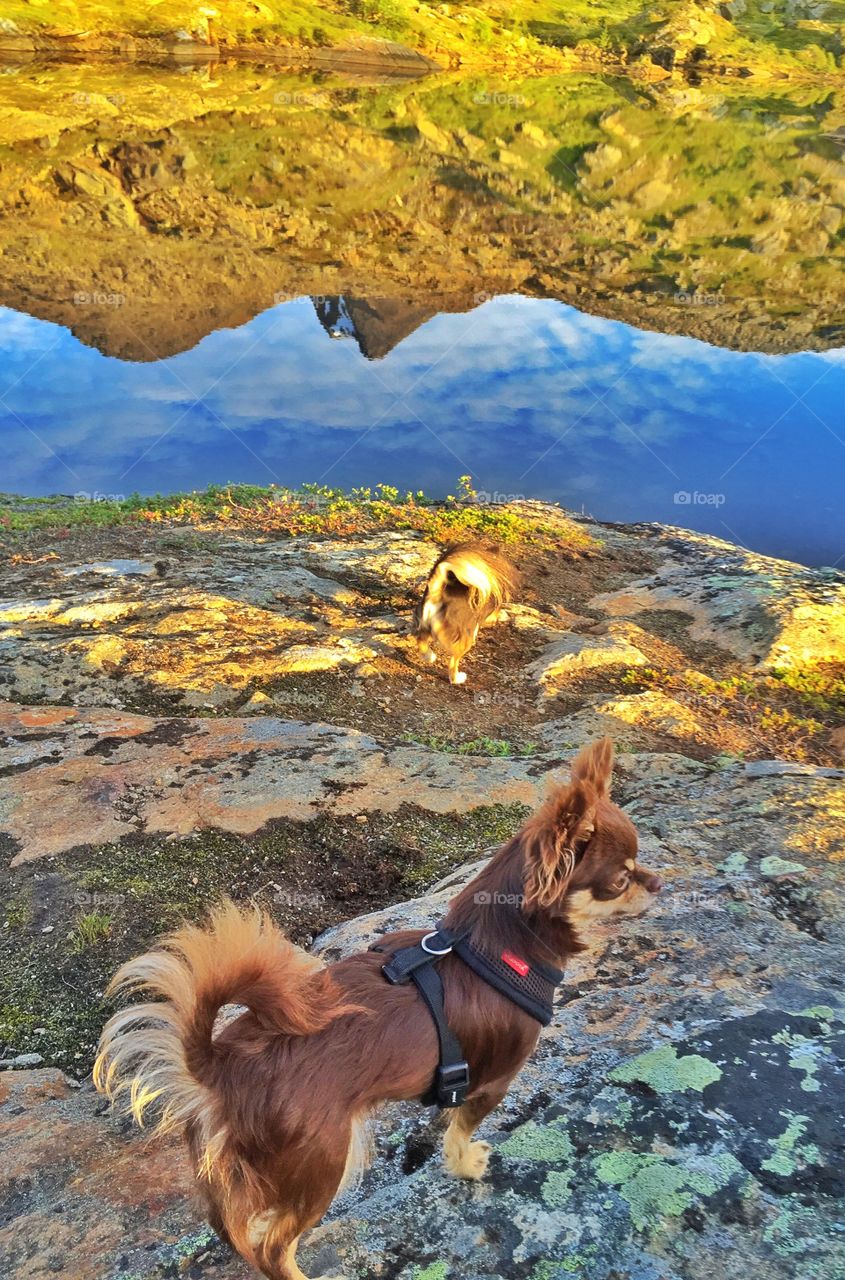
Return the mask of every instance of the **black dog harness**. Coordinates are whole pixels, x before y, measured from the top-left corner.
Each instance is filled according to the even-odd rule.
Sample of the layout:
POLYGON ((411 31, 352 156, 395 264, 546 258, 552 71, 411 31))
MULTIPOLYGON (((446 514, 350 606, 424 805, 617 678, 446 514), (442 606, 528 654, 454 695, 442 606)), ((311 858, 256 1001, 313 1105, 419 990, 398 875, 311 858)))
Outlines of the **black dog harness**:
MULTIPOLYGON (((483 952, 469 941, 469 928, 458 931, 449 930, 441 923, 417 944, 397 950, 382 967, 386 979, 395 985, 413 982, 430 1012, 437 1031, 439 1046, 439 1061, 432 1087, 422 1099, 423 1105, 437 1105, 443 1108, 459 1107, 465 1100, 470 1088, 469 1068, 459 1041, 448 1025, 445 1013, 443 983, 435 965, 444 956, 453 952, 478 976, 543 1025, 548 1025, 554 1014, 553 1000, 556 988, 563 979, 563 971, 535 963, 531 964, 507 949, 496 957, 483 952)), ((370 950, 384 953, 388 948, 375 943, 370 950)))

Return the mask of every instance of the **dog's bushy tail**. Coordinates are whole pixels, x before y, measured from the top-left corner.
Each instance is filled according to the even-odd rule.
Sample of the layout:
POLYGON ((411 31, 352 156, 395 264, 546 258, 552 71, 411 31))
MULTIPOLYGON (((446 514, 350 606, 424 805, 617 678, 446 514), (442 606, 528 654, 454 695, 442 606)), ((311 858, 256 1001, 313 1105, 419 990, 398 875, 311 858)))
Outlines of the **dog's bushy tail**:
POLYGON ((475 610, 493 612, 512 599, 518 589, 519 577, 517 569, 494 549, 470 543, 448 547, 433 569, 428 586, 429 595, 435 600, 441 599, 450 574, 468 589, 470 606, 475 610))
POLYGON ((224 901, 213 911, 205 928, 186 925, 165 938, 153 949, 124 964, 110 984, 107 994, 143 994, 157 998, 128 1006, 110 1018, 101 1036, 93 1076, 97 1089, 123 1104, 141 1127, 148 1108, 155 1103, 157 1132, 190 1129, 193 1147, 200 1152, 200 1175, 208 1178, 227 1141, 226 1123, 215 1083, 222 1050, 216 1048, 212 1032, 221 1006, 233 1003, 247 1005, 267 1034, 308 1035, 319 1031, 343 1013, 351 1012, 320 962, 293 945, 263 912, 224 901))

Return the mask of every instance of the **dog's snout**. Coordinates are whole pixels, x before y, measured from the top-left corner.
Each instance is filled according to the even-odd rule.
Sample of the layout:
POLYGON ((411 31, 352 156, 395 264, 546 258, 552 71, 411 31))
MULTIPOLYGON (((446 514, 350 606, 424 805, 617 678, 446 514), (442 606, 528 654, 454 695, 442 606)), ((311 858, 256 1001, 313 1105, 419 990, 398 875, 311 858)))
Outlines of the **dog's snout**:
POLYGON ((654 894, 661 892, 663 885, 661 878, 656 874, 642 869, 639 876, 640 881, 649 893, 654 894))

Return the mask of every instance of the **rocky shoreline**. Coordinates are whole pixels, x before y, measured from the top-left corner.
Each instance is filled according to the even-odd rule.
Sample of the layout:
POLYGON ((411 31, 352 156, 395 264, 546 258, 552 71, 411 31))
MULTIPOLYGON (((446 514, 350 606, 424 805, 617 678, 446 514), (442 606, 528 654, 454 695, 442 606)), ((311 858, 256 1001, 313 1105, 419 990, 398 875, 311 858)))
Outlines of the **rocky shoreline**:
POLYGON ((755 22, 748 22, 744 0, 728 4, 678 3, 614 24, 609 14, 571 13, 575 25, 568 25, 554 6, 529 21, 501 12, 487 16, 480 7, 465 15, 451 8, 384 3, 300 6, 296 18, 279 5, 174 6, 149 14, 144 6, 132 12, 126 7, 69 2, 56 15, 43 16, 21 5, 0 21, 0 62, 25 62, 31 59, 96 60, 201 66, 231 60, 275 62, 292 67, 366 67, 413 74, 459 69, 546 75, 572 70, 621 72, 645 79, 753 76, 763 82, 783 80, 838 84, 837 28, 815 5, 773 0, 755 22), (804 29, 806 49, 785 42, 774 48, 772 38, 797 22, 804 29))
POLYGON ((247 1274, 201 1223, 178 1146, 150 1144, 107 1115, 86 1079, 108 977, 118 962, 222 891, 264 902, 296 939, 332 959, 403 923, 428 923, 487 850, 511 834, 583 742, 606 731, 617 741, 616 795, 639 829, 644 859, 668 885, 648 916, 596 928, 563 987, 558 1015, 506 1103, 484 1128, 494 1148, 489 1180, 473 1186, 448 1181, 439 1168, 436 1125, 417 1107, 392 1109, 376 1121, 378 1158, 360 1190, 339 1202, 304 1250, 305 1270, 402 1280, 564 1279, 703 1280, 730 1248, 751 1280, 828 1280, 845 1266, 841 1212, 845 1159, 835 1120, 842 1104, 845 780, 841 685, 845 638, 845 578, 765 558, 687 530, 580 522, 556 508, 529 502, 509 510, 527 588, 506 622, 483 632, 460 691, 416 660, 407 641, 407 614, 437 547, 422 529, 279 530, 269 506, 253 518, 160 520, 3 533, 0 556, 0 845, 6 864, 0 922, 0 1117, 6 1158, 0 1178, 0 1270, 12 1280, 45 1280, 57 1270, 75 1280, 243 1280, 247 1274))

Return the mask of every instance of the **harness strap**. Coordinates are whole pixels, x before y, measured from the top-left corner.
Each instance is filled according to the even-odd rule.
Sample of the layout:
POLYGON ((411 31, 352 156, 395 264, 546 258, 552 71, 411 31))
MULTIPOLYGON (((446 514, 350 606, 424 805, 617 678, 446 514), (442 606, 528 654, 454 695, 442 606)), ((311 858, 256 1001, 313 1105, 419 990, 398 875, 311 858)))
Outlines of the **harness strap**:
MULTIPOLYGON (((470 929, 450 930, 441 923, 417 944, 399 949, 381 967, 388 982, 401 985, 412 981, 432 1016, 438 1036, 439 1062, 432 1085, 422 1099, 423 1104, 450 1108, 462 1105, 470 1088, 469 1070, 461 1044, 448 1025, 445 1013, 445 995, 442 980, 435 965, 443 956, 453 953, 479 977, 544 1026, 549 1024, 554 1014, 554 993, 563 978, 562 971, 536 963, 529 964, 506 950, 501 956, 488 956, 473 946, 469 938, 470 929)), ((386 953, 390 949, 374 943, 369 950, 386 953)))
POLYGON ((440 1052, 440 1059, 432 1086, 423 1099, 425 1105, 436 1104, 444 1108, 459 1107, 465 1101, 470 1085, 469 1068, 459 1041, 450 1028, 446 1019, 444 1005, 444 990, 441 977, 432 963, 414 970, 412 979, 431 1014, 437 1030, 440 1052))
POLYGON ((512 966, 520 964, 516 957, 494 960, 472 946, 470 942, 462 938, 455 941, 454 952, 476 974, 544 1026, 549 1025, 554 1015, 554 993, 564 976, 562 971, 535 963, 530 966, 525 965, 525 972, 512 966))
MULTIPOLYGON (((445 994, 441 978, 435 967, 437 961, 452 950, 457 940, 467 935, 465 930, 459 934, 441 927, 422 938, 420 944, 400 949, 381 967, 385 977, 392 983, 402 985, 412 980, 429 1011, 436 1026, 439 1046, 439 1062, 432 1086, 422 1099, 423 1105, 438 1105, 444 1108, 460 1107, 465 1100, 470 1086, 469 1069, 461 1044, 448 1025, 445 1012, 445 994)), ((384 951, 383 947, 375 943, 369 950, 384 951)))

